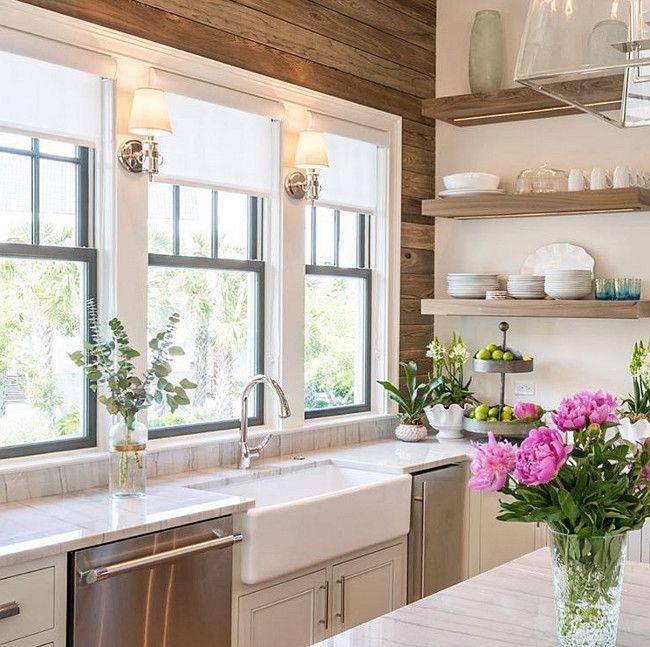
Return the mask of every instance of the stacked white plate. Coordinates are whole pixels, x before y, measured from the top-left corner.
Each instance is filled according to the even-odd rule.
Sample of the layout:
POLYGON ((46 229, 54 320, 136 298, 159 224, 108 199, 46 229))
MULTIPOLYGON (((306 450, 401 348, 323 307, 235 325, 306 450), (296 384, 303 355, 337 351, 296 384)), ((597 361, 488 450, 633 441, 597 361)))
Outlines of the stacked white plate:
POLYGON ((448 295, 454 298, 479 299, 485 299, 487 290, 498 290, 499 287, 498 274, 473 274, 469 273, 461 274, 447 274, 448 286, 448 295))
POLYGON ((564 269, 549 269, 546 271, 545 286, 545 291, 548 296, 555 299, 581 299, 591 294, 592 290, 592 273, 590 270, 564 269))
POLYGON ((546 297, 545 288, 545 277, 537 275, 510 275, 508 278, 507 288, 510 295, 516 299, 543 299, 546 297))

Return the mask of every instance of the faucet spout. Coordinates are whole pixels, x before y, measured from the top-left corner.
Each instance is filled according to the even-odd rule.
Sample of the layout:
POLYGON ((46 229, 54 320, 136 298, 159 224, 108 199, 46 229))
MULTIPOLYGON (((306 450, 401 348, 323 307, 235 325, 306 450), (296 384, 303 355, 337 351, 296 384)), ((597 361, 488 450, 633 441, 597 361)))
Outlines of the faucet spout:
POLYGON ((241 404, 240 437, 239 445, 240 449, 239 469, 249 469, 253 459, 259 457, 272 438, 273 434, 268 434, 258 446, 250 448, 248 442, 248 403, 251 392, 257 384, 266 384, 270 386, 275 393, 279 402, 281 418, 288 418, 291 414, 289 403, 283 390, 277 381, 265 375, 256 375, 245 385, 242 394, 241 404))

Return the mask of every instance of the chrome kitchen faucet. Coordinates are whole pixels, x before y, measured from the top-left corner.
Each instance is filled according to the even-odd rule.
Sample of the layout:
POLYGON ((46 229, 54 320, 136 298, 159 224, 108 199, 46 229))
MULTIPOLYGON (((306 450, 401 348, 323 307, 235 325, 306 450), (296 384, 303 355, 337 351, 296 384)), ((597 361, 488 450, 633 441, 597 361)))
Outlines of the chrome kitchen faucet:
POLYGON ((264 449, 268 444, 273 436, 273 434, 268 434, 258 446, 251 448, 248 445, 248 399, 254 387, 258 384, 268 384, 274 391, 278 398, 280 406, 280 418, 288 418, 291 414, 288 401, 280 385, 273 379, 265 375, 256 375, 245 386, 243 390, 241 404, 240 442, 239 443, 240 450, 239 469, 249 469, 254 458, 260 457, 264 449))

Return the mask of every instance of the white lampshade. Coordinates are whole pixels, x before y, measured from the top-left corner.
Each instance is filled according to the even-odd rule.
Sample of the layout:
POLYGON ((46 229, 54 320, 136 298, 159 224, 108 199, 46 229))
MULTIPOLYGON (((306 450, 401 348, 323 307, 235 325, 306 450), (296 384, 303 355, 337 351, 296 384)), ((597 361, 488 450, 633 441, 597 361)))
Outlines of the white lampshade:
POLYGON ((304 131, 300 133, 295 158, 295 166, 298 168, 325 168, 329 167, 327 147, 323 132, 309 131, 304 131))
POLYGON ((138 88, 134 93, 129 122, 129 132, 141 136, 158 136, 172 133, 167 102, 164 91, 153 88, 138 88))

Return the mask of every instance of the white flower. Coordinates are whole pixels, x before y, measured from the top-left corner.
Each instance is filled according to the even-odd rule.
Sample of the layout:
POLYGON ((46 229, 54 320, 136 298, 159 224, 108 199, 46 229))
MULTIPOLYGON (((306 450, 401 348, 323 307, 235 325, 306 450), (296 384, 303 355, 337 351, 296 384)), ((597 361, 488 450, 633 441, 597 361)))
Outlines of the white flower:
POLYGON ((449 351, 449 357, 452 362, 457 365, 462 365, 468 360, 469 356, 467 348, 465 344, 461 340, 451 347, 449 351))
POLYGON ((427 347, 426 357, 432 358, 434 364, 438 364, 443 361, 446 353, 446 350, 437 337, 435 337, 427 347))
POLYGON ((636 377, 640 377, 646 385, 650 385, 650 352, 646 351, 645 355, 639 368, 636 377))

